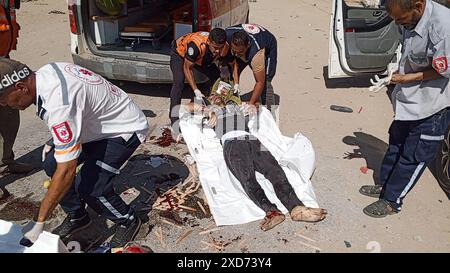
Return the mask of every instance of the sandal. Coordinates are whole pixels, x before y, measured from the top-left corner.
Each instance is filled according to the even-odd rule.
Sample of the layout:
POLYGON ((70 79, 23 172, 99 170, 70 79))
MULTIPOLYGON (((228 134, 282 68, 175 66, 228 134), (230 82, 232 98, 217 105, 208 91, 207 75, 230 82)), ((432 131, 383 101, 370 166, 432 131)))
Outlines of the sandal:
POLYGON ((366 196, 377 198, 379 198, 383 187, 380 185, 363 185, 359 190, 360 193, 366 196))
POLYGON ((387 216, 390 215, 398 213, 399 211, 391 205, 389 201, 383 199, 379 199, 379 200, 369 205, 363 209, 363 212, 367 215, 376 218, 382 218, 387 216))
POLYGON ((279 211, 268 211, 264 219, 262 220, 260 224, 260 228, 264 231, 270 230, 271 229, 277 225, 281 223, 285 220, 285 215, 279 211))

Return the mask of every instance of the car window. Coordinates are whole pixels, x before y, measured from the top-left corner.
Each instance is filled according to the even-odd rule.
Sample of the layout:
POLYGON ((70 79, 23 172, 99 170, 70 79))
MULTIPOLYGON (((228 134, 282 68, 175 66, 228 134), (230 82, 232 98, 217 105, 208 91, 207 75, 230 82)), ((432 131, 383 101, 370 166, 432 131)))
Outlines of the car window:
POLYGON ((436 2, 446 6, 449 8, 450 8, 450 0, 433 0, 436 2))
MULTIPOLYGON (((344 1, 348 6, 359 7, 377 7, 384 4, 384 0, 344 0, 344 1)), ((432 0, 434 1, 441 4, 446 6, 450 8, 450 0, 432 0)))
POLYGON ((357 7, 378 7, 378 6, 383 4, 384 0, 344 0, 344 1, 348 6, 357 7))

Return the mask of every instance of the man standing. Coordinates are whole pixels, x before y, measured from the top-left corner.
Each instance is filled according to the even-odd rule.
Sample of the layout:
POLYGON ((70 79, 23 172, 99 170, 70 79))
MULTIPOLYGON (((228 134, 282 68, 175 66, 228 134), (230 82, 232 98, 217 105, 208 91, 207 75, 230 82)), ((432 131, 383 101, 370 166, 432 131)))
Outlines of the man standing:
POLYGON ((396 85, 391 97, 395 114, 395 118, 389 130, 389 146, 381 166, 380 177, 381 185, 364 186, 359 190, 363 194, 381 199, 363 209, 364 213, 370 216, 379 218, 399 212, 404 198, 417 182, 428 164, 434 159, 437 152, 437 148, 444 137, 445 132, 450 120, 449 114, 450 98, 449 82, 450 74, 449 66, 450 48, 450 10, 445 7, 430 0, 386 0, 386 9, 390 15, 400 27, 402 47, 402 56, 400 60, 398 73, 393 75, 391 82, 396 85))
MULTIPOLYGON (((14 160, 13 146, 16 138, 20 123, 20 119, 19 110, 13 109, 7 106, 0 106, 0 167, 7 166, 10 173, 26 173, 34 169, 31 165, 18 162, 14 160)), ((0 57, 5 57, 9 58, 9 54, 11 51, 16 49, 18 35, 20 27, 17 23, 15 9, 20 7, 20 1, 14 0, 0 0, 0 57)))
POLYGON ((0 105, 7 105, 15 109, 24 110, 34 103, 37 108, 37 115, 47 124, 52 135, 55 148, 47 157, 44 166, 46 173, 52 177, 50 187, 41 204, 38 216, 23 228, 24 237, 22 244, 28 244, 36 241, 43 229, 45 223, 58 203, 68 215, 62 224, 52 232, 64 238, 79 230, 87 227, 91 222, 85 208, 86 204, 99 214, 103 215, 117 224, 118 228, 111 242, 113 246, 121 246, 132 240, 139 230, 141 221, 131 207, 127 205, 113 189, 112 180, 118 173, 121 167, 145 139, 148 131, 148 125, 145 115, 126 93, 100 76, 88 70, 69 63, 52 63, 44 66, 34 73, 25 65, 9 59, 0 58, 0 75, 2 79, 9 79, 0 85, 0 105), (76 174, 76 166, 83 163, 80 173, 76 174))
POLYGON ((196 98, 200 99, 205 96, 198 88, 194 76, 194 69, 208 77, 209 81, 209 87, 204 91, 205 95, 209 95, 210 87, 220 76, 220 72, 215 63, 220 57, 224 57, 228 53, 229 47, 226 41, 226 34, 224 30, 219 28, 213 28, 210 33, 206 32, 198 32, 187 34, 174 41, 171 54, 170 65, 173 76, 173 83, 170 95, 170 113, 171 125, 173 126, 178 119, 178 112, 181 101, 185 80, 187 80, 194 93, 196 98))
POLYGON ((255 84, 253 89, 253 93, 249 103, 254 105, 261 98, 261 103, 269 109, 274 103, 274 97, 273 88, 271 83, 276 73, 277 59, 277 41, 274 35, 264 28, 255 24, 244 24, 233 26, 226 28, 227 40, 231 47, 231 53, 235 58, 233 61, 233 79, 235 84, 234 88, 239 93, 239 79, 240 75, 246 66, 250 66, 253 72, 255 80, 255 84))

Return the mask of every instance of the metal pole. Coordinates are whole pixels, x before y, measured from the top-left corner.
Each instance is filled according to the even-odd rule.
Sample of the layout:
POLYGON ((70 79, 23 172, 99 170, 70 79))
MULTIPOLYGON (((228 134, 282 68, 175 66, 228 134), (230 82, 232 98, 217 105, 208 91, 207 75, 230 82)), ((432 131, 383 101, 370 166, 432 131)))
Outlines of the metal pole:
POLYGON ((192 28, 193 32, 199 31, 198 30, 198 0, 193 0, 193 6, 192 4, 193 11, 192 9, 193 24, 192 28))

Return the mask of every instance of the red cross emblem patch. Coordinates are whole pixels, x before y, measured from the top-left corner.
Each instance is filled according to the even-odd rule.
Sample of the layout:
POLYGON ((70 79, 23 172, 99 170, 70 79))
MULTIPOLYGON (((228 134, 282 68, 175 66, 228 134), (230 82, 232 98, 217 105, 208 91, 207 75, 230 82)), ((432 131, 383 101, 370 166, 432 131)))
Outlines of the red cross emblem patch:
POLYGON ((441 74, 446 72, 448 68, 448 62, 447 57, 443 56, 445 57, 439 57, 434 59, 433 62, 433 67, 437 72, 441 74))
POLYGON ((251 34, 258 34, 261 30, 261 29, 258 25, 252 24, 243 24, 242 26, 245 31, 251 34))
POLYGON ((72 142, 73 135, 70 127, 67 121, 64 122, 59 124, 52 127, 53 132, 61 143, 69 143, 71 140, 72 142))

